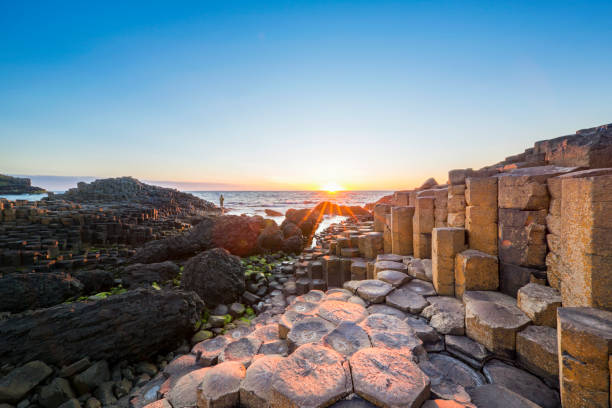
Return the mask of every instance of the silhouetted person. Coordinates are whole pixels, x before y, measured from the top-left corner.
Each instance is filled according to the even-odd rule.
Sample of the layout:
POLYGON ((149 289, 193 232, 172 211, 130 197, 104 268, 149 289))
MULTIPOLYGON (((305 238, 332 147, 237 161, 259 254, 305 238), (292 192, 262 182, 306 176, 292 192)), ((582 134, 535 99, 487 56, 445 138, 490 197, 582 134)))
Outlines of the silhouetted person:
POLYGON ((221 210, 222 208, 222 212, 224 212, 224 198, 223 194, 221 194, 219 199, 221 210))

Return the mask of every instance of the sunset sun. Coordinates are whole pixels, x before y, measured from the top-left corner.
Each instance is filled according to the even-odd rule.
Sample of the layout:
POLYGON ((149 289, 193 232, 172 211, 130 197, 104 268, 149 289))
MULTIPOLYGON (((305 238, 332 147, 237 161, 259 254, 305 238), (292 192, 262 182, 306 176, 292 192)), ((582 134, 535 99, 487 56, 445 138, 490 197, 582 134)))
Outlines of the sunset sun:
POLYGON ((339 183, 333 182, 329 182, 325 184, 324 184, 321 189, 328 192, 332 193, 343 190, 343 187, 338 184, 339 183))

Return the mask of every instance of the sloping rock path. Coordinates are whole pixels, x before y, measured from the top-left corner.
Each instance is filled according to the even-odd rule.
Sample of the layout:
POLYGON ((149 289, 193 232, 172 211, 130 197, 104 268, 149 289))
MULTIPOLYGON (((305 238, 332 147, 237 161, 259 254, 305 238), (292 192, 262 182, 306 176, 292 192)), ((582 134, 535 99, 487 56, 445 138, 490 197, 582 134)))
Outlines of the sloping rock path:
MULTIPOLYGON (((280 407, 487 407, 559 407, 558 391, 548 387, 532 375, 506 362, 497 361, 478 343, 465 336, 465 304, 455 298, 432 296, 417 289, 428 285, 414 278, 410 283, 397 288, 381 280, 348 281, 344 285, 344 289, 314 290, 300 296, 278 293, 274 304, 286 304, 285 308, 271 308, 253 320, 251 330, 230 333, 198 343, 192 349, 191 358, 179 357, 168 365, 163 374, 166 384, 148 395, 156 395, 147 407, 280 407), (512 378, 530 378, 531 385, 518 388, 512 378)), ((474 292, 465 297, 482 300, 488 293, 474 292)))

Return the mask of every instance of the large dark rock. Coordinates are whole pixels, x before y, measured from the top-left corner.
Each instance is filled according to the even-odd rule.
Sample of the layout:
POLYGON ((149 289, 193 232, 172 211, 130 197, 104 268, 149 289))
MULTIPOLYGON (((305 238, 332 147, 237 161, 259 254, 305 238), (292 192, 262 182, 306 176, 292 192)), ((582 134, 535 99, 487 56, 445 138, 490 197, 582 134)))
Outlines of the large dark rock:
POLYGON ((197 225, 187 232, 179 235, 159 240, 149 242, 139 249, 130 260, 134 263, 140 263, 147 264, 188 257, 194 255, 199 252, 213 247, 212 241, 213 227, 216 221, 216 217, 203 217, 197 225))
POLYGON ((174 279, 179 274, 180 270, 178 266, 174 262, 166 261, 166 262, 147 264, 134 264, 127 267, 122 272, 121 276, 124 286, 130 288, 143 285, 149 285, 154 282, 163 282, 174 279))
POLYGON ((117 361, 122 359, 143 360, 158 352, 173 349, 183 339, 193 333, 194 326, 200 318, 204 305, 200 298, 195 293, 175 290, 156 290, 143 288, 92 302, 83 302, 59 305, 49 308, 13 315, 0 321, 0 361, 14 365, 37 359, 59 366, 67 365, 87 356, 92 360, 102 360, 117 361))
POLYGON ((288 238, 284 240, 282 246, 282 250, 286 253, 296 254, 297 255, 301 253, 304 245, 303 240, 300 233, 300 236, 295 235, 288 238))
POLYGON ((84 286, 71 275, 63 273, 14 273, 0 277, 0 311, 7 311, 15 313, 30 309, 40 308, 52 306, 61 303, 71 297, 79 295, 84 286))
POLYGON ((248 256, 258 253, 258 238, 263 229, 266 227, 266 220, 259 216, 243 216, 227 215, 229 216, 218 217, 212 232, 212 247, 223 248, 235 255, 242 256, 248 256))
POLYGON ((190 259, 185 265, 181 281, 181 288, 194 291, 210 306, 214 306, 222 303, 227 304, 238 300, 240 296, 245 290, 245 279, 244 272, 239 258, 230 254, 227 250, 220 248, 215 248, 202 253, 190 259))
POLYGON ((224 215, 226 216, 210 216, 202 217, 192 229, 183 234, 155 241, 150 242, 141 247, 131 259, 132 263, 139 263, 148 264, 190 257, 202 251, 212 248, 223 248, 235 255, 246 256, 258 253, 258 237, 267 224, 265 220, 259 216, 250 217, 246 216, 224 215))
POLYGON ((303 235, 310 238, 314 233, 322 216, 321 214, 313 209, 290 209, 286 211, 285 219, 281 225, 281 229, 285 230, 286 226, 290 223, 297 225, 301 230, 303 235))
POLYGON ((268 224, 261 232, 258 237, 257 241, 257 245, 259 252, 265 253, 270 252, 276 252, 281 250, 283 246, 283 236, 281 231, 277 225, 274 221, 269 220, 268 224))
POLYGON ((114 285, 114 279, 113 274, 109 271, 98 269, 92 270, 82 270, 75 273, 74 275, 84 286, 83 293, 96 293, 106 291, 114 285))
POLYGON ((291 237, 296 236, 300 237, 301 240, 302 238, 302 231, 297 225, 290 221, 287 221, 282 223, 282 228, 283 238, 287 239, 291 237))

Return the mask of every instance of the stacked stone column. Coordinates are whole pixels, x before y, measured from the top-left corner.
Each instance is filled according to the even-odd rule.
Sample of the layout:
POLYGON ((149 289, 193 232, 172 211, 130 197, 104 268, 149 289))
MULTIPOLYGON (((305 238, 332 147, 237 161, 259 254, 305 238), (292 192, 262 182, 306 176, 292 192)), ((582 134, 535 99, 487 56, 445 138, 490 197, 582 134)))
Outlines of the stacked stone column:
POLYGON ((374 231, 384 233, 386 221, 386 214, 389 214, 391 210, 391 206, 384 204, 377 204, 374 208, 373 212, 374 224, 374 231))
POLYGON ((465 189, 466 176, 472 175, 472 169, 463 169, 459 170, 453 170, 449 171, 449 183, 447 201, 447 223, 449 227, 454 227, 461 228, 465 227, 465 214, 466 210, 465 189))
POLYGON ((563 306, 586 306, 612 310, 612 169, 601 169, 578 172, 562 176, 561 231, 562 238, 560 260, 560 282, 563 306))
POLYGON ((547 230, 546 223, 550 201, 548 185, 547 180, 571 169, 550 166, 543 166, 516 170, 503 174, 499 178, 499 231, 500 287, 504 293, 516 297, 518 289, 530 282, 546 283, 546 265, 547 247, 546 240, 547 230))
POLYGON ((442 228, 447 226, 448 206, 448 187, 434 190, 434 219, 436 228, 442 228))
POLYGON ((547 180, 547 185, 550 199, 548 215, 546 217, 546 223, 548 230, 546 237, 547 246, 549 251, 546 256, 547 278, 549 285, 560 291, 560 262, 562 235, 561 228, 561 212, 562 190, 562 179, 559 177, 552 177, 547 180))
POLYGON ((562 407, 567 408, 598 407, 600 408, 609 407, 612 401, 610 391, 612 357, 610 353, 612 349, 612 313, 608 311, 583 307, 565 307, 557 309, 557 322, 559 375, 562 407))
POLYGON ((432 278, 434 287, 438 295, 445 296, 455 296, 455 256, 465 249, 465 230, 461 228, 447 228, 434 228, 432 234, 432 278))
POLYGON ((392 249, 392 254, 403 255, 413 255, 413 219, 415 211, 415 207, 403 206, 398 207, 392 207, 391 212, 392 249))
POLYGON ((383 234, 383 243, 384 253, 391 253, 392 251, 392 226, 391 213, 387 213, 386 215, 385 213, 385 222, 383 234))
POLYGON ((431 196, 416 197, 416 202, 415 211, 413 219, 413 246, 414 256, 417 258, 431 258, 431 249, 432 231, 434 227, 434 204, 435 198, 431 196))
POLYGON ((491 255, 497 255, 497 177, 485 177, 481 178, 466 178, 466 193, 465 195, 467 204, 466 211, 466 229, 468 233, 468 244, 470 249, 478 250, 491 255))

